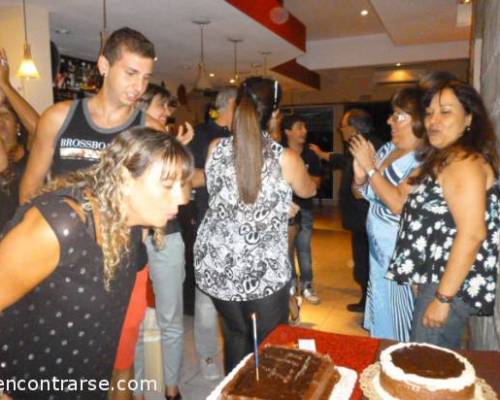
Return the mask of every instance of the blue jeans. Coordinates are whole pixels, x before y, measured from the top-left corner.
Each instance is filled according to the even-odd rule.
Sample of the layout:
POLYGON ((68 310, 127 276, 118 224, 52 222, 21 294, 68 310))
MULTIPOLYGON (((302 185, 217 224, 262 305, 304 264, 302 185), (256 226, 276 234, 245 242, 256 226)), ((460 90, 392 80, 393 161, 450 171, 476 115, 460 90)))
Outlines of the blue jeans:
POLYGON ((292 268, 292 286, 296 281, 297 279, 294 254, 296 251, 299 265, 301 286, 303 289, 312 287, 313 277, 311 244, 313 229, 313 210, 301 209, 300 212, 300 221, 299 230, 294 243, 294 248, 291 249, 290 254, 290 261, 292 268))
POLYGON ((422 323, 423 317, 430 303, 434 300, 438 285, 437 283, 419 285, 419 292, 415 304, 410 341, 424 342, 452 349, 460 349, 465 326, 469 316, 476 313, 475 308, 467 304, 459 297, 455 297, 451 304, 449 317, 445 325, 440 328, 432 328, 424 327, 422 323))
MULTIPOLYGON (((148 254, 148 263, 155 296, 155 303, 157 323, 161 333, 164 379, 165 385, 172 386, 177 386, 179 381, 181 369, 183 350, 183 284, 185 277, 185 246, 180 232, 176 232, 166 235, 164 248, 156 251, 150 237, 145 241, 148 254)), ((135 379, 139 381, 144 378, 144 352, 143 329, 141 325, 141 334, 136 348, 135 363, 135 379)))
POLYGON ((195 344, 199 358, 204 360, 208 358, 215 358, 219 350, 219 338, 218 315, 211 298, 197 287, 196 286, 195 291, 194 329, 195 344))

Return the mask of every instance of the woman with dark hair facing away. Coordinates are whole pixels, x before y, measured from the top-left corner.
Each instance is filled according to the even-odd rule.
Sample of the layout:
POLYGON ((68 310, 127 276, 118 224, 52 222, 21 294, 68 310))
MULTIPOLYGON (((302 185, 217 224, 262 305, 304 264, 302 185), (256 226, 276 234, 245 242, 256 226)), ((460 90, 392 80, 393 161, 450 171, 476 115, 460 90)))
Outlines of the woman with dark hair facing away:
POLYGON ((3 388, 17 399, 106 399, 121 327, 138 267, 144 265, 145 260, 138 260, 134 246, 141 234, 141 226, 163 228, 167 220, 174 218, 180 204, 186 203, 193 168, 192 157, 185 147, 172 137, 148 128, 135 128, 120 133, 103 153, 100 162, 86 170, 77 171, 56 179, 43 189, 41 194, 19 208, 0 242, 0 348, 0 381, 13 384, 3 388), (51 382, 33 391, 14 384, 15 379, 51 382), (85 384, 64 386, 73 381, 85 384))
POLYGON ((494 306, 498 263, 498 253, 500 221, 497 140, 481 98, 473 87, 461 81, 443 80, 435 83, 427 92, 423 102, 426 107, 425 125, 427 133, 425 137, 426 147, 422 155, 422 164, 419 173, 409 181, 417 186, 409 196, 401 217, 401 224, 395 251, 389 268, 388 277, 402 284, 412 283, 417 293, 410 340, 430 343, 451 348, 460 348, 465 324, 469 315, 492 315, 494 306))
POLYGON ((392 99, 393 112, 387 121, 391 128, 392 140, 380 148, 376 154, 372 145, 359 134, 350 139, 350 150, 354 157, 354 190, 358 189, 370 203, 366 223, 369 245, 370 267, 364 322, 365 329, 369 329, 371 336, 408 342, 410 331, 414 301, 410 285, 399 285, 385 278, 396 241, 401 211, 412 186, 405 182, 418 165, 416 153, 422 144, 424 131, 423 118, 423 108, 421 104, 422 92, 417 88, 405 88, 396 93, 392 99))
POLYGON ((210 296, 221 317, 225 342, 225 368, 227 374, 247 354, 252 351, 252 331, 251 314, 256 312, 259 344, 279 323, 286 323, 288 319, 289 286, 291 271, 288 255, 287 230, 288 213, 292 197, 292 191, 305 198, 313 196, 316 191, 315 183, 309 176, 303 162, 298 154, 283 147, 270 138, 266 130, 272 113, 277 111, 281 97, 281 89, 277 81, 260 77, 252 77, 244 81, 238 89, 232 132, 234 136, 215 141, 211 144, 205 168, 209 195, 209 208, 200 226, 194 248, 195 274, 198 287, 210 296))

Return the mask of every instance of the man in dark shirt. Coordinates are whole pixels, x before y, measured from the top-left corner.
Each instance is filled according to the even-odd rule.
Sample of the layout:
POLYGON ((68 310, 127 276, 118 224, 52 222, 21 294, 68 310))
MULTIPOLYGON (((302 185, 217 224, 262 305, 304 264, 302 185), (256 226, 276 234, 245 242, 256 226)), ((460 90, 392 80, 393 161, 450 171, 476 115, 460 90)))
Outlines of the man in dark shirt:
POLYGON ((95 164, 99 159, 99 154, 120 132, 133 126, 146 126, 162 131, 166 130, 159 121, 142 113, 136 108, 136 103, 144 92, 153 72, 155 56, 154 45, 138 31, 125 27, 112 33, 107 40, 97 63, 99 71, 103 76, 103 85, 97 94, 89 99, 59 102, 49 107, 42 115, 38 123, 26 170, 23 176, 20 187, 20 202, 23 203, 29 200, 43 184, 46 175, 52 170, 52 177, 95 164))
POLYGON ((344 143, 344 153, 333 153, 323 152, 318 146, 310 145, 311 149, 322 159, 328 161, 331 169, 342 169, 342 176, 340 185, 339 196, 343 227, 352 232, 352 250, 354 262, 354 279, 361 286, 362 296, 359 302, 347 305, 348 310, 354 312, 364 312, 369 273, 369 254, 368 239, 365 225, 369 204, 366 200, 355 198, 352 192, 353 170, 353 158, 348 149, 349 140, 355 135, 360 134, 370 140, 376 149, 381 145, 381 141, 374 133, 374 127, 371 115, 366 111, 359 109, 351 109, 343 115, 339 129, 344 143))
POLYGON ((189 146, 193 154, 196 169, 193 181, 193 187, 195 190, 195 200, 197 211, 197 225, 200 224, 208 208, 208 193, 206 189, 204 168, 210 143, 215 139, 229 137, 234 111, 234 102, 236 98, 236 88, 228 87, 220 91, 217 96, 215 105, 217 116, 215 120, 211 119, 195 127, 195 136, 189 146))
MULTIPOLYGON (((193 140, 189 145, 194 157, 195 165, 195 175, 193 179, 193 187, 195 191, 194 199, 196 207, 196 231, 208 208, 208 192, 206 188, 204 169, 210 143, 215 139, 229 137, 234 112, 236 93, 236 87, 229 87, 221 90, 216 97, 215 106, 218 115, 215 120, 210 120, 195 127, 195 135, 193 140)), ((218 329, 217 312, 209 296, 196 287, 195 292, 194 326, 195 342, 202 372, 205 379, 212 380, 218 379, 220 375, 219 369, 215 363, 215 358, 218 351, 218 329)))
MULTIPOLYGON (((294 195, 293 202, 300 207, 298 219, 298 231, 293 244, 293 247, 290 252, 290 260, 292 267, 291 295, 297 294, 297 279, 295 265, 295 253, 296 251, 300 273, 300 281, 303 295, 306 300, 312 304, 318 304, 320 300, 313 287, 313 276, 311 243, 313 227, 313 212, 314 204, 312 198, 304 199, 294 195)), ((310 174, 318 187, 320 183, 321 169, 320 160, 316 154, 306 145, 307 129, 304 120, 299 116, 296 114, 283 118, 282 125, 284 133, 283 139, 284 145, 300 154, 310 174)))

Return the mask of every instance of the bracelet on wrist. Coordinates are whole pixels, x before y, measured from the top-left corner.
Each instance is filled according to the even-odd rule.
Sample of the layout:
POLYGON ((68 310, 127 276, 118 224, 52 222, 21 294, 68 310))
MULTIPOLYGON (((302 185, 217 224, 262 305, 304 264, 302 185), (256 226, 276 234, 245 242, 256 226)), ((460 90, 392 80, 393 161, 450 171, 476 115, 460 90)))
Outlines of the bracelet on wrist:
POLYGON ((367 170, 367 174, 368 180, 372 179, 372 177, 379 171, 375 168, 373 168, 368 171, 367 170))
POLYGON ((446 304, 449 304, 453 302, 454 296, 448 296, 443 294, 436 290, 435 297, 439 302, 446 304))

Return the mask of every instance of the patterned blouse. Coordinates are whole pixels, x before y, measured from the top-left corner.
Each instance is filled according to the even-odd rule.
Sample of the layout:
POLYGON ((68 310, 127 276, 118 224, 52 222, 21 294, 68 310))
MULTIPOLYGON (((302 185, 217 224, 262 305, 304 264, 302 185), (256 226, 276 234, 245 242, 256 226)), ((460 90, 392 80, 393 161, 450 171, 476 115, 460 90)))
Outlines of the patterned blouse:
MULTIPOLYGON (((411 281, 418 284, 438 283, 443 276, 457 230, 454 220, 444 197, 442 188, 438 182, 428 177, 410 194, 403 210, 396 248, 391 261, 387 278, 402 282, 407 282, 411 281)), ((478 309, 480 315, 492 315, 494 306, 499 249, 500 221, 500 185, 497 181, 487 192, 487 204, 485 216, 487 227, 487 237, 483 242, 477 254, 476 259, 458 294, 465 302, 478 309)))
POLYGON ((264 164, 262 170, 262 188, 254 204, 244 204, 239 197, 234 161, 233 138, 226 138, 221 140, 206 163, 207 187, 209 194, 209 208, 199 228, 194 248, 194 265, 196 281, 200 289, 211 296, 222 300, 243 301, 259 299, 272 294, 286 285, 290 281, 291 271, 288 256, 288 229, 287 225, 289 205, 292 199, 292 190, 282 176, 280 163, 283 147, 264 134, 264 164))

